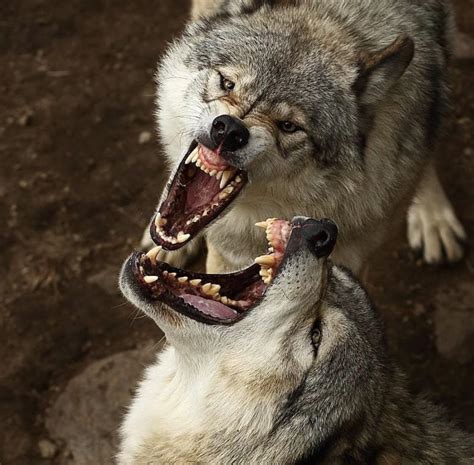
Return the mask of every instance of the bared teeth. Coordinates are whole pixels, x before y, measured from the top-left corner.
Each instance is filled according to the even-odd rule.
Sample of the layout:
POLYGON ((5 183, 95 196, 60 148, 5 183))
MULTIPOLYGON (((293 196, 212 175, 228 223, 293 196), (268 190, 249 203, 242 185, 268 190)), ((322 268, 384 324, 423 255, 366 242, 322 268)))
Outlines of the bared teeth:
POLYGON ((185 162, 185 164, 190 164, 188 163, 194 162, 197 160, 198 156, 198 147, 196 147, 187 158, 185 162))
POLYGON ((195 287, 199 286, 201 284, 202 280, 200 279, 192 279, 194 280, 190 280, 190 284, 195 287))
POLYGON ((178 243, 182 243, 185 242, 191 237, 190 234, 186 234, 182 231, 181 230, 178 234, 176 239, 178 243))
POLYGON ((275 256, 273 255, 262 255, 264 256, 260 256, 255 259, 255 263, 262 265, 265 265, 271 267, 275 265, 276 261, 275 256))
POLYGON ((222 190, 219 194, 218 198, 220 199, 218 200, 222 200, 226 198, 233 192, 234 188, 232 186, 228 186, 222 190))
POLYGON ((145 276, 143 277, 144 281, 148 284, 151 284, 155 282, 159 279, 158 276, 145 276))
POLYGON ((271 270, 269 268, 263 267, 262 266, 259 273, 262 278, 266 278, 270 276, 271 276, 271 270))
POLYGON ((230 169, 223 172, 222 177, 220 181, 220 189, 223 189, 227 185, 233 174, 233 170, 231 169, 230 169))
POLYGON ((209 283, 205 283, 201 288, 203 293, 210 296, 214 296, 218 294, 221 288, 221 286, 216 284, 209 283))
POLYGON ((161 246, 157 246, 155 247, 146 253, 146 256, 150 259, 153 264, 155 264, 157 259, 157 256, 162 249, 162 247, 161 246))
POLYGON ((162 218, 160 213, 158 212, 155 217, 155 226, 159 229, 163 226, 167 224, 167 220, 164 218, 162 218))
POLYGON ((189 278, 186 276, 182 277, 179 277, 178 280, 179 283, 183 284, 187 282, 189 278))

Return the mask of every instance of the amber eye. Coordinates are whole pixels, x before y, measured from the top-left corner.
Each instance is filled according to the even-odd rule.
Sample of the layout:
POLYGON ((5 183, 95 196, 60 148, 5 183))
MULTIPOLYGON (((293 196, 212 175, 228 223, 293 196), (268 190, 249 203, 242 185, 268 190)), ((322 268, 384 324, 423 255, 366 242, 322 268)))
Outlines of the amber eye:
POLYGON ((284 132, 289 133, 293 133, 301 129, 294 123, 290 121, 282 121, 278 123, 279 128, 284 132))
POLYGON ((226 91, 232 91, 235 87, 235 83, 226 78, 221 74, 220 76, 221 80, 221 88, 226 91))

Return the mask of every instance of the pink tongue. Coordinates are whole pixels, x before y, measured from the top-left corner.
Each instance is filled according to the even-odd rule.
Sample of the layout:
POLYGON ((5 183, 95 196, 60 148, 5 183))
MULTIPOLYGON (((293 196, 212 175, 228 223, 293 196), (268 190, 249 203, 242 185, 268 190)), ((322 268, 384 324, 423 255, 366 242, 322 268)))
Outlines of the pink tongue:
POLYGON ((213 199, 219 192, 219 182, 216 177, 212 177, 200 170, 198 170, 191 183, 187 188, 186 197, 185 213, 191 212, 203 206, 211 204, 213 199))
POLYGON ((230 308, 219 302, 212 300, 204 298, 200 296, 189 294, 183 294, 179 296, 187 303, 195 307, 201 312, 207 315, 214 317, 218 319, 233 319, 239 314, 230 308))

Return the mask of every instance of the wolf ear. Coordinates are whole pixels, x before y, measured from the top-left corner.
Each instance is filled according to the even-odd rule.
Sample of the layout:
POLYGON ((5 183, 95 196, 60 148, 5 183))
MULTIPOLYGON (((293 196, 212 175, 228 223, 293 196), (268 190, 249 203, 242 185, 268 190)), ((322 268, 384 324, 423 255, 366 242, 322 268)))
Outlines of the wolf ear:
POLYGON ((363 105, 372 105, 382 100, 395 83, 400 79, 413 59, 415 49, 413 40, 406 35, 400 35, 394 42, 384 49, 374 53, 362 52, 359 58, 359 75, 353 86, 354 91, 363 105))
POLYGON ((193 0, 192 5, 192 19, 209 19, 215 16, 226 15, 235 15, 252 13, 263 6, 268 3, 267 0, 234 0, 230 1, 224 0, 193 0))

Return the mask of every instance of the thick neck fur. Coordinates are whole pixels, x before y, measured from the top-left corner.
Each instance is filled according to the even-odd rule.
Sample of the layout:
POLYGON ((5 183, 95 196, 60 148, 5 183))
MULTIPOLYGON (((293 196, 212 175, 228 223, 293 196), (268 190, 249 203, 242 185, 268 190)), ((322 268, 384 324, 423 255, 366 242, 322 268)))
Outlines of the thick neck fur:
MULTIPOLYGON (((265 463, 284 464, 294 463, 321 464, 441 464, 468 463, 455 458, 474 455, 474 440, 445 422, 439 409, 421 398, 415 398, 409 394, 404 377, 396 370, 386 372, 384 382, 380 384, 371 408, 322 438, 306 436, 303 431, 295 435, 295 424, 279 425, 276 416, 281 407, 281 401, 277 393, 289 381, 287 373, 276 373, 274 379, 259 377, 254 368, 247 370, 255 361, 247 360, 244 348, 238 355, 239 364, 234 363, 232 351, 221 357, 217 354, 186 355, 169 345, 160 355, 156 364, 149 368, 141 385, 134 405, 123 427, 124 441, 119 461, 122 465, 183 464, 261 464, 265 463), (308 449, 308 444, 320 444, 316 449, 308 449)), ((329 413, 327 405, 314 404, 314 418, 325 419, 329 413)))

